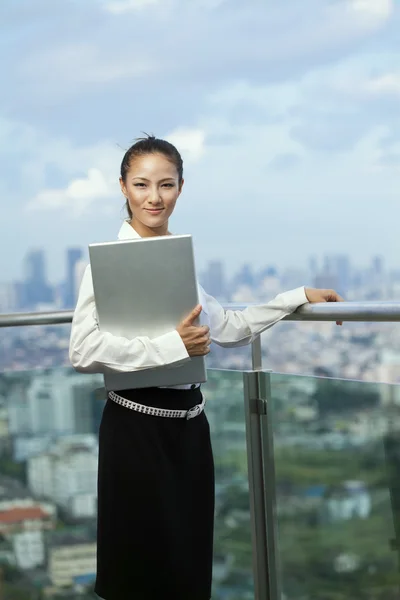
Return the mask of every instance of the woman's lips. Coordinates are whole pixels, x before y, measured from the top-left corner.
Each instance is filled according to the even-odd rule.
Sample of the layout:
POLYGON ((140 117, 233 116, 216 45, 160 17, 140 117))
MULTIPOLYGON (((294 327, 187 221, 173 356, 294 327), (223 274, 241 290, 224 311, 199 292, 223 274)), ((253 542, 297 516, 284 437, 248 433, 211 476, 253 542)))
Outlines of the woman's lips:
POLYGON ((157 209, 146 209, 148 208, 144 209, 150 214, 156 215, 162 213, 164 209, 163 208, 157 209))

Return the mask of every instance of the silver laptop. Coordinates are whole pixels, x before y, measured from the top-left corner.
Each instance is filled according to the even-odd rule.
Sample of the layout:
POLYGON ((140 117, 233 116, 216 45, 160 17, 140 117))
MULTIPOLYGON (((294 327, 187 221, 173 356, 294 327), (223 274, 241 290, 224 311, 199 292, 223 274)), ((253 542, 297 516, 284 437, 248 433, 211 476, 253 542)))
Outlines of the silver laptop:
MULTIPOLYGON (((100 330, 131 339, 140 336, 154 338, 174 330, 179 323, 199 302, 199 297, 195 267, 192 239, 191 235, 179 235, 125 240, 104 243, 90 244, 89 250, 95 298, 100 330)), ((199 383, 206 381, 205 357, 195 357, 180 366, 160 367, 127 373, 105 373, 105 386, 107 390, 112 390, 199 383)))

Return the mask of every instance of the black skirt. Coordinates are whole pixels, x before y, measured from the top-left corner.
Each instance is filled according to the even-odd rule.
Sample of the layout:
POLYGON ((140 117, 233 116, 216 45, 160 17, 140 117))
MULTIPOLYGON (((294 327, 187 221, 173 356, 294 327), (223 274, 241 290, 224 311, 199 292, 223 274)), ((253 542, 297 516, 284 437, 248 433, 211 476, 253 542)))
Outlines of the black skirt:
MULTIPOLYGON (((208 421, 204 412, 191 420, 152 416, 133 411, 108 399, 103 413, 99 438, 97 571, 95 591, 104 600, 158 600, 162 598, 174 600, 210 600, 211 592, 214 511, 214 469, 208 421)), ((123 397, 148 406, 186 410, 202 402, 202 394, 199 388, 192 390, 152 388, 117 392, 123 397)))

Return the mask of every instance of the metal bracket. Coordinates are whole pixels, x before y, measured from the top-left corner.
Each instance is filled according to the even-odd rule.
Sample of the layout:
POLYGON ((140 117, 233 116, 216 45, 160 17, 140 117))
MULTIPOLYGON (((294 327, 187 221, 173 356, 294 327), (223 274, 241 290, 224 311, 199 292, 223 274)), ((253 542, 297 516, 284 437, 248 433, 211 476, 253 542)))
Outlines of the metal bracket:
POLYGON ((266 415, 267 413, 267 401, 263 399, 259 398, 250 398, 249 401, 250 407, 249 407, 251 414, 262 415, 266 415))

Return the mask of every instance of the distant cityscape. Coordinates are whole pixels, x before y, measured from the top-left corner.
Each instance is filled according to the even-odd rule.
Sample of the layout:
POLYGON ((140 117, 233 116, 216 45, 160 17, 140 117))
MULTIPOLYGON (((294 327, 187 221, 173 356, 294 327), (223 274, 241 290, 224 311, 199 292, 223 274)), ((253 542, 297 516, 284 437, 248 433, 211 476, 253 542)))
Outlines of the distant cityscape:
MULTIPOLYGON (((372 381, 396 382, 400 381, 400 328, 397 324, 383 323, 347 323, 340 329, 333 323, 294 323, 285 322, 273 327, 262 336, 264 366, 277 372, 327 376, 372 381)), ((227 277, 224 262, 219 260, 210 261, 198 276, 206 291, 223 303, 230 302, 244 304, 266 302, 281 292, 304 284, 321 288, 334 288, 349 301, 383 301, 400 299, 400 270, 388 270, 382 257, 373 257, 365 267, 354 266, 347 255, 328 255, 319 259, 313 256, 303 268, 280 269, 272 265, 257 270, 248 264, 241 265, 231 277, 227 277)), ((24 260, 24 277, 21 281, 7 282, 0 285, 0 313, 71 309, 75 306, 81 280, 87 261, 82 248, 67 248, 65 256, 65 275, 63 281, 53 284, 48 281, 45 252, 41 249, 30 250, 24 260)), ((0 345, 0 370, 8 371, 68 366, 69 325, 68 326, 9 328, 0 345)), ((250 367, 250 348, 222 349, 214 344, 207 364, 212 368, 245 369, 250 367)))
POLYGON ((47 271, 46 255, 43 249, 33 249, 27 253, 24 260, 23 271, 24 275, 21 281, 4 282, 0 284, 0 312, 28 311, 36 311, 67 308, 71 308, 75 305, 81 279, 87 263, 84 259, 84 251, 80 248, 67 248, 66 253, 66 271, 64 281, 54 285, 49 283, 47 271))
MULTIPOLYGON (((373 382, 400 382, 400 328, 396 324, 348 323, 340 329, 333 323, 283 322, 262 335, 264 367, 275 372, 271 380, 278 503, 279 543, 285 599, 330 598, 334 590, 339 600, 352 596, 367 600, 391 600, 398 597, 396 551, 390 548, 398 522, 396 475, 392 483, 382 479, 383 470, 399 470, 394 457, 399 456, 397 435, 400 425, 400 387, 373 382), (372 573, 377 592, 372 595, 365 585, 365 573, 372 573)), ((98 433, 104 402, 102 375, 80 375, 68 367, 69 325, 4 329, 0 349, 0 586, 11 600, 71 599, 92 600, 96 567, 96 532, 98 433)), ((213 596, 217 600, 249 600, 254 597, 252 568, 242 370, 250 368, 250 348, 223 349, 212 345, 206 391, 216 464, 216 525, 213 596)), ((337 289, 347 300, 394 300, 400 296, 400 272, 387 270, 383 259, 375 256, 365 268, 355 267, 346 255, 311 259, 304 269, 280 269, 271 265, 257 271, 245 263, 229 278, 222 260, 211 261, 198 277, 206 290, 222 302, 263 303, 283 291, 302 285, 337 289)), ((53 285, 48 281, 45 252, 38 248, 26 254, 23 279, 0 285, 0 312, 73 309, 87 261, 81 248, 66 249, 64 280, 53 285)))
MULTIPOLYGON (((400 291, 400 271, 386 271, 383 257, 376 256, 371 259, 368 266, 361 268, 352 265, 350 257, 346 255, 326 255, 322 261, 313 256, 304 268, 292 268, 281 270, 276 266, 267 266, 257 271, 249 264, 241 265, 230 279, 227 276, 223 260, 210 261, 207 266, 200 274, 199 278, 206 291, 223 302, 241 302, 266 301, 273 295, 288 289, 302 285, 335 289, 348 299, 375 299, 394 298, 400 291)), ((63 280, 53 285, 49 281, 47 270, 47 259, 44 249, 31 249, 24 258, 22 281, 0 282, 0 312, 4 313, 16 311, 36 311, 56 309, 70 309, 75 306, 81 280, 88 261, 82 247, 66 248, 65 263, 65 275, 63 280)))

